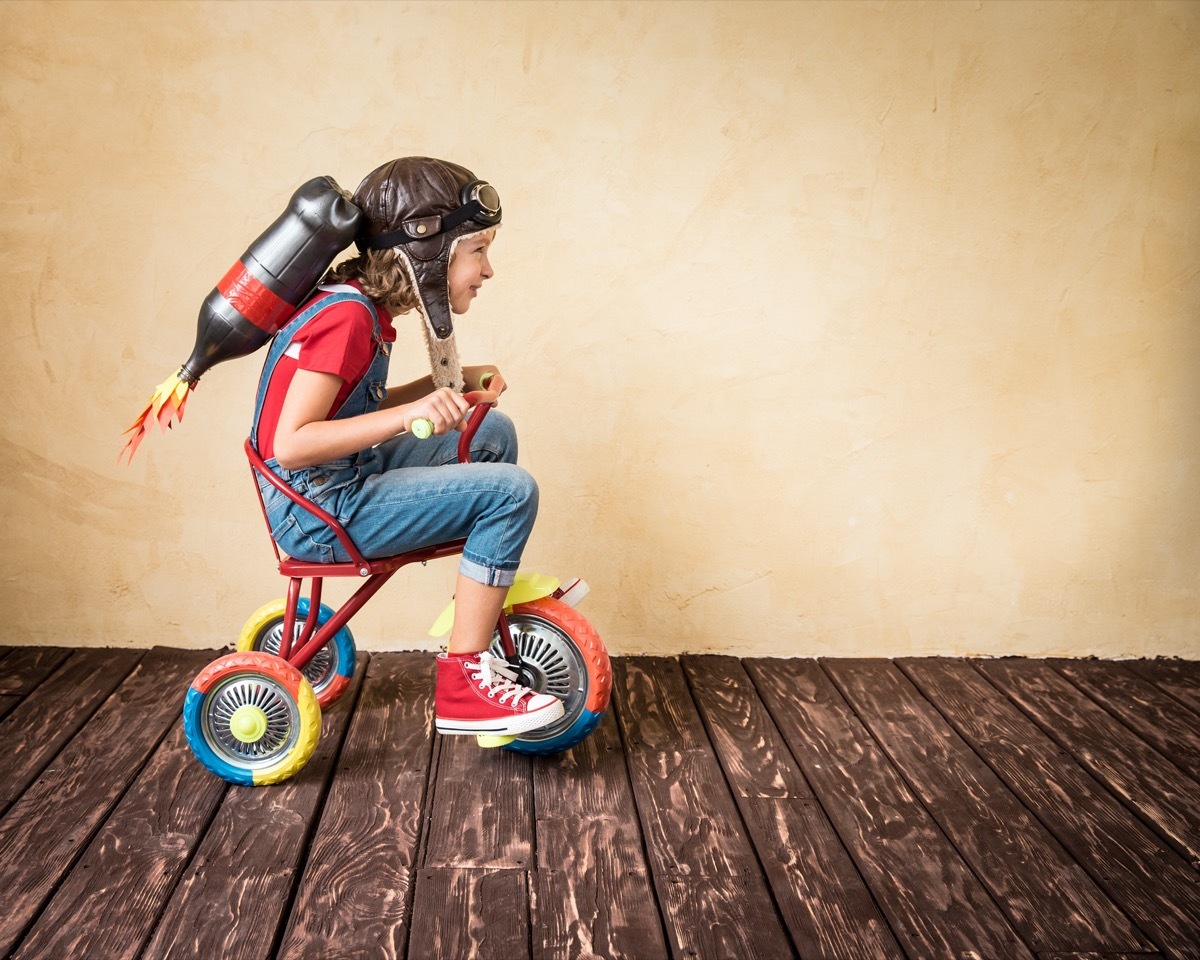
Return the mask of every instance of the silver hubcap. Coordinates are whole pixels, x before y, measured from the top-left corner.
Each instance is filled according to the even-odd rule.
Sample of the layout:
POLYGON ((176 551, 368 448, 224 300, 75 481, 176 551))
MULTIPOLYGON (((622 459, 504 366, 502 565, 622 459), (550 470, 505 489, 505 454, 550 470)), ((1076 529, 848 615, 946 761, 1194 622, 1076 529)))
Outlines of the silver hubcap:
MULTIPOLYGON (((318 695, 332 682, 336 674, 336 653, 334 643, 332 639, 317 651, 312 659, 301 672, 305 677, 318 695)), ((281 618, 260 634, 254 649, 278 656, 283 633, 283 619, 281 618)), ((294 628, 293 641, 300 636, 305 624, 305 619, 298 616, 294 628)))
MULTIPOLYGON (((587 700, 587 670, 581 653, 569 636, 550 622, 529 614, 517 614, 507 617, 513 642, 526 670, 534 677, 530 685, 536 692, 553 695, 564 702, 564 716, 552 725, 521 735, 521 740, 547 740, 559 735, 574 723, 587 700)), ((493 641, 490 652, 501 659, 505 656, 502 644, 498 635, 493 641)))
POLYGON ((288 752, 297 743, 300 727, 296 704, 288 690, 272 678, 257 674, 236 674, 220 682, 208 695, 204 718, 204 736, 209 746, 222 758, 241 767, 259 767, 269 765, 288 752), (266 730, 258 739, 248 743, 241 740, 231 731, 230 722, 236 710, 246 706, 258 708, 266 716, 266 730))

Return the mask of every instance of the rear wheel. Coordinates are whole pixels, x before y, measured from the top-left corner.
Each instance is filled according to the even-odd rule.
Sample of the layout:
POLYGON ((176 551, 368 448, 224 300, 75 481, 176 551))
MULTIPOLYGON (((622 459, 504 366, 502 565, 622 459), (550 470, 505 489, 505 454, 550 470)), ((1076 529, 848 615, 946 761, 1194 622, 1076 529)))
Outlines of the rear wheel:
MULTIPOLYGON (((611 663, 599 635, 586 619, 574 609, 552 598, 543 598, 515 606, 507 617, 513 642, 522 664, 520 681, 538 692, 554 695, 564 702, 564 715, 551 725, 522 735, 504 747, 509 750, 532 755, 551 755, 569 749, 586 738, 600 722, 608 706, 612 682, 611 663)), ((493 655, 504 659, 503 646, 498 635, 490 648, 493 655)))
MULTIPOLYGON (((347 688, 354 673, 356 652, 353 637, 348 626, 345 626, 320 648, 302 672, 311 685, 322 709, 327 709, 340 698, 347 688)), ((287 601, 280 599, 264 605, 249 618, 243 628, 237 646, 238 651, 260 651, 278 656, 281 644, 287 601)), ((298 601, 294 638, 299 636, 306 622, 311 605, 307 597, 298 601)), ((333 616, 333 610, 322 603, 318 609, 318 628, 333 616)))

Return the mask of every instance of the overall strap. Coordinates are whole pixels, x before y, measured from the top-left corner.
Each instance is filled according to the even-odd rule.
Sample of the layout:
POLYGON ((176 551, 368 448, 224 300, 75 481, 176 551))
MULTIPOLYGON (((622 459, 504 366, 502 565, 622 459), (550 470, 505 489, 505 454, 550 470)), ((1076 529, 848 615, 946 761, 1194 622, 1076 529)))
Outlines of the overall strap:
POLYGON ((258 449, 257 431, 266 394, 277 363, 290 347, 295 336, 304 326, 327 308, 348 301, 360 302, 369 312, 373 325, 373 338, 378 344, 382 336, 378 316, 372 301, 362 293, 347 285, 337 285, 336 288, 320 288, 328 294, 311 302, 275 335, 264 363, 257 390, 250 439, 254 449, 258 449))

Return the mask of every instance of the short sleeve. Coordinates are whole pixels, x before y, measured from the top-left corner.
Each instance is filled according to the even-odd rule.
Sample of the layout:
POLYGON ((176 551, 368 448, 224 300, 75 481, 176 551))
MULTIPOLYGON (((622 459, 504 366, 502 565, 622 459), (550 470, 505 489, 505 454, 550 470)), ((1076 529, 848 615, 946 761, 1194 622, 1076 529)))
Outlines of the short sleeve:
POLYGON ((373 356, 373 322, 360 303, 349 301, 333 305, 312 319, 294 338, 293 346, 298 346, 297 364, 300 369, 335 374, 348 383, 354 383, 365 373, 373 356))

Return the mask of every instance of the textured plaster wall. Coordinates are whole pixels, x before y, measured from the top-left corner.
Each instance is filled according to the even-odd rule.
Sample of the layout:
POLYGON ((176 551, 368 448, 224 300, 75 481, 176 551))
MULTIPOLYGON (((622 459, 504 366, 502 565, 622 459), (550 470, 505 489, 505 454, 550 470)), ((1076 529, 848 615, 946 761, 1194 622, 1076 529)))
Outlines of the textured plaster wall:
MULTIPOLYGON (((259 360, 226 364, 207 374, 180 430, 148 439, 132 468, 116 466, 120 432, 190 351, 199 302, 302 180, 326 172, 351 187, 375 164, 408 152, 460 160, 500 186, 507 218, 494 252, 497 275, 457 328, 466 360, 500 362, 512 387, 504 406, 522 424, 524 461, 542 482, 542 515, 526 558, 531 569, 585 575, 594 587, 585 609, 617 653, 700 651, 791 655, 1024 654, 1197 656, 1200 600, 1200 3, 11 3, 0 4, 0 271, 5 349, 0 354, 0 600, 5 614, 0 643, 223 646, 255 608, 282 593, 241 451, 259 360)), ((452 560, 401 574, 354 621, 361 647, 420 647, 454 580, 452 560)), ((402 318, 395 380, 424 372, 416 322, 402 318)))

